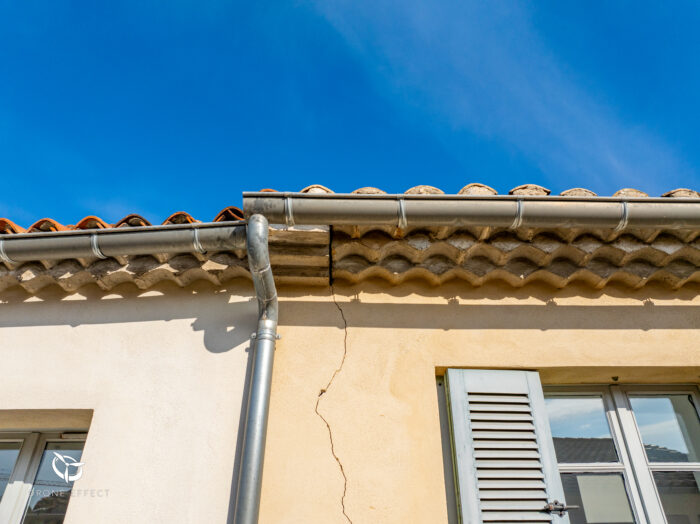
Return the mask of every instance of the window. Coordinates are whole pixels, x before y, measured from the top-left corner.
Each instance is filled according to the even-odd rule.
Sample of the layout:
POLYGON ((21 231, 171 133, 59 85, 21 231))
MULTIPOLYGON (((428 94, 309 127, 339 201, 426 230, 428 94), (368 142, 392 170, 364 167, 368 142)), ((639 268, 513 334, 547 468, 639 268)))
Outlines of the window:
POLYGON ((697 387, 646 387, 612 386, 567 388, 542 387, 536 372, 484 370, 448 370, 446 378, 453 438, 458 502, 463 522, 520 521, 571 523, 697 524, 700 520, 700 424, 697 387), (552 511, 545 511, 545 505, 556 502, 552 511), (557 509, 565 505, 570 509, 560 513, 557 509))
POLYGON ((84 433, 0 433, 0 522, 10 524, 59 524, 63 522, 68 506, 73 484, 81 475, 81 460, 85 437, 84 433))

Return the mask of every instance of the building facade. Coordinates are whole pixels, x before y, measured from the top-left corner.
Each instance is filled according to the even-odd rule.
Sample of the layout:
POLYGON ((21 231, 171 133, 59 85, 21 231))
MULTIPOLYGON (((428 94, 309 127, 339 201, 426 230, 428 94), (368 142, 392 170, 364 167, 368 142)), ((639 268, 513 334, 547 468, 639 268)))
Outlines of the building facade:
POLYGON ((157 228, 136 215, 110 226, 93 217, 69 228, 45 219, 25 231, 8 220, 1 221, 0 309, 2 372, 0 395, 0 523, 230 522, 236 518, 236 492, 244 469, 248 414, 260 311, 248 266, 250 252, 240 240, 223 250, 205 235, 225 226, 243 231, 252 214, 265 215, 269 222, 269 255, 279 309, 258 511, 260 523, 616 522, 659 523, 697 522, 700 517, 700 398, 700 194, 682 189, 656 199, 627 189, 606 200, 578 188, 555 198, 538 186, 522 186, 501 197, 483 185, 471 184, 454 196, 423 185, 397 197, 366 188, 351 195, 336 195, 318 185, 297 193, 246 193, 243 213, 231 207, 206 224, 179 213, 157 228), (150 254, 100 243, 115 233, 194 231, 192 249, 157 243, 150 254), (68 245, 84 237, 91 256, 69 256, 68 245), (39 248, 18 242, 34 238, 50 243, 39 248))

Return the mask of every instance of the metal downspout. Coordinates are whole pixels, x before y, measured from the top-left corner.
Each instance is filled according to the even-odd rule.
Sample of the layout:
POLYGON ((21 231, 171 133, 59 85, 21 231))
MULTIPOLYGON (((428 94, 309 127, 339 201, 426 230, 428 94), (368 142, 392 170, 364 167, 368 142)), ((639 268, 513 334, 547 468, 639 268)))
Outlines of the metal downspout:
POLYGON ((255 345, 253 364, 242 448, 242 454, 235 505, 234 524, 256 524, 258 520, 270 394, 278 316, 278 306, 277 295, 271 268, 268 247, 268 221, 263 215, 255 214, 249 218, 247 229, 247 250, 250 269, 258 301, 258 324, 257 331, 254 335, 255 345))

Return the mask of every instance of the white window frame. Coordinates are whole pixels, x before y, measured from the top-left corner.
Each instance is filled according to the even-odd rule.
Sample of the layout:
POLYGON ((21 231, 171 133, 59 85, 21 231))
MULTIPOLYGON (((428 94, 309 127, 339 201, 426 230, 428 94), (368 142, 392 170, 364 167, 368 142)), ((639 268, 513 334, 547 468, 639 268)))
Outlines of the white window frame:
POLYGON ((641 524, 650 524, 667 522, 653 476, 654 471, 700 471, 700 462, 674 463, 650 463, 647 458, 642 438, 629 401, 629 395, 671 395, 686 394, 692 396, 697 415, 700 419, 700 402, 698 387, 694 385, 681 385, 677 386, 665 385, 602 385, 598 386, 543 386, 545 398, 550 395, 581 396, 601 395, 611 433, 619 459, 618 463, 558 463, 560 473, 587 472, 614 472, 623 473, 628 496, 636 521, 641 524))
POLYGON ((47 444, 51 442, 86 442, 85 433, 45 432, 0 432, 0 442, 23 442, 7 486, 0 503, 0 522, 4 524, 20 524, 32 493, 33 484, 38 471, 43 453, 47 444))

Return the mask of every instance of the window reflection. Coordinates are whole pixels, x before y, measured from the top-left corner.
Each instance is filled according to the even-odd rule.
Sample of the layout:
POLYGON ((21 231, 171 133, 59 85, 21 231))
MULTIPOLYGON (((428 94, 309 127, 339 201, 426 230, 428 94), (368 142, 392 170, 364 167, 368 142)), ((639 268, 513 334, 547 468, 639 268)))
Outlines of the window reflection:
POLYGON ((691 396, 686 394, 676 395, 630 396, 630 401, 644 445, 649 462, 693 462, 698 461, 698 452, 697 445, 700 441, 700 422, 691 396))
POLYGON ((548 395, 545 400, 558 463, 574 463, 617 462, 618 459, 606 416, 602 396, 568 396, 548 395))
POLYGON ((626 491, 622 474, 614 473, 602 473, 598 474, 586 473, 562 473, 561 477, 567 506, 579 506, 568 511, 570 524, 612 524, 633 523, 634 519, 626 491))
POLYGON ((654 472, 654 478, 668 524, 695 523, 700 522, 700 495, 698 484, 700 473, 696 472, 654 472))

